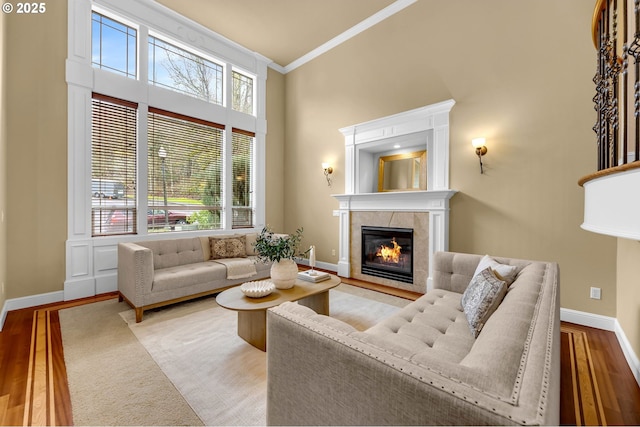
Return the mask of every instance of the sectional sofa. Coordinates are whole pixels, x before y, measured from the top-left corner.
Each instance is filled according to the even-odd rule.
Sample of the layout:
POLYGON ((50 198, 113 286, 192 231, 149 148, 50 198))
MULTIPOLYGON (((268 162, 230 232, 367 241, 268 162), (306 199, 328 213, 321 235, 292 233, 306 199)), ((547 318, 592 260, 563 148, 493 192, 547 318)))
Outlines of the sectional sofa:
POLYGON ((559 425, 560 372, 559 267, 554 263, 445 252, 435 254, 433 289, 395 314, 365 331, 358 331, 349 325, 333 318, 319 315, 306 307, 291 302, 268 310, 267 355, 267 424, 274 425, 559 425))
POLYGON ((259 261, 253 248, 257 233, 205 236, 136 242, 118 243, 118 288, 120 301, 124 300, 136 310, 136 322, 142 321, 144 311, 214 293, 250 280, 256 280, 269 277, 271 264, 259 261))

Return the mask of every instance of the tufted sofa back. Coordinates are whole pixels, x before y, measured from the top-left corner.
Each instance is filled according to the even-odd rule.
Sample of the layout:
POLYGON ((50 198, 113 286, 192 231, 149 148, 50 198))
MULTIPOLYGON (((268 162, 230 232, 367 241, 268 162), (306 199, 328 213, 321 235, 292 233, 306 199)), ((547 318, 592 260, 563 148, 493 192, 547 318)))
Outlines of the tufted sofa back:
MULTIPOLYGON (((436 252, 434 259, 434 288, 447 290, 458 293, 464 293, 474 274, 476 268, 482 258, 482 255, 461 253, 445 252, 436 252)), ((532 261, 514 259, 508 258, 492 257, 501 264, 516 265, 519 272, 532 261)))
POLYGON ((205 261, 201 242, 197 236, 192 238, 187 238, 163 240, 139 242, 136 244, 149 248, 153 253, 153 264, 155 270, 200 262, 205 261))

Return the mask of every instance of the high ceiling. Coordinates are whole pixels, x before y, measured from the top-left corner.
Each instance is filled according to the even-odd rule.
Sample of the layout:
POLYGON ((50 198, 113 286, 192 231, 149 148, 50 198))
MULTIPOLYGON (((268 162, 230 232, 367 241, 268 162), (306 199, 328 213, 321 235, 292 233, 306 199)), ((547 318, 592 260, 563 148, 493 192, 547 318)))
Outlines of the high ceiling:
POLYGON ((267 57, 283 67, 349 29, 379 11, 392 4, 396 0, 155 0, 159 3, 249 49, 267 57))

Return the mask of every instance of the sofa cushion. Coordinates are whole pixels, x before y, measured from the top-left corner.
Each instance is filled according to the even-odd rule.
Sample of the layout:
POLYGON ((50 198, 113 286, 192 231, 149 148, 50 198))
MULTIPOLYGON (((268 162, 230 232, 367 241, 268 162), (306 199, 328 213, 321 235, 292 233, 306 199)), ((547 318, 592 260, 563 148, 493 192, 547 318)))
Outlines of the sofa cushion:
POLYGON ((496 309, 502 301, 507 291, 507 285, 506 281, 498 279, 494 273, 492 267, 487 267, 474 276, 461 298, 461 304, 469 325, 471 333, 474 337, 477 337, 487 320, 496 309))
POLYGON ((405 307, 393 316, 383 320, 363 333, 356 334, 358 339, 388 350, 401 357, 414 360, 420 363, 436 359, 445 360, 452 363, 459 363, 469 352, 475 340, 469 333, 469 328, 464 314, 460 305, 460 294, 444 290, 435 289, 431 291, 405 307))
POLYGON ((155 270, 152 288, 152 292, 163 291, 190 286, 213 281, 226 279, 226 266, 215 262, 207 261, 181 266, 177 266, 155 270))
POLYGON ((152 250, 153 254, 154 270, 201 262, 205 260, 203 255, 201 243, 198 237, 188 238, 162 240, 141 242, 137 243, 152 250))
POLYGON ((232 237, 209 237, 210 251, 211 255, 210 259, 236 258, 245 257, 247 256, 246 249, 246 239, 244 235, 236 235, 232 237))

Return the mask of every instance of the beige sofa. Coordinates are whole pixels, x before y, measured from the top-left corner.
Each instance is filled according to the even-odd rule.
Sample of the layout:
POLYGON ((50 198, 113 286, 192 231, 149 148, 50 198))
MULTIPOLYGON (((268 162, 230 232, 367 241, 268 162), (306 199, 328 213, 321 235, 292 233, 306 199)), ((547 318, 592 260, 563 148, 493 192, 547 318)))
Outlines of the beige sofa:
POLYGON ((495 257, 498 263, 516 267, 514 280, 503 299, 475 338, 462 305, 463 295, 475 278, 482 256, 439 251, 435 256, 433 289, 392 316, 361 332, 338 320, 316 314, 306 307, 289 302, 268 311, 267 424, 274 425, 559 425, 560 371, 559 269, 557 264, 495 257))
POLYGON ((119 243, 118 248, 118 288, 120 301, 124 300, 136 310, 136 323, 142 320, 144 311, 166 305, 214 293, 247 281, 261 279, 269 277, 271 263, 263 263, 257 259, 253 245, 258 234, 252 233, 243 235, 222 235, 148 241, 132 243, 119 243))

